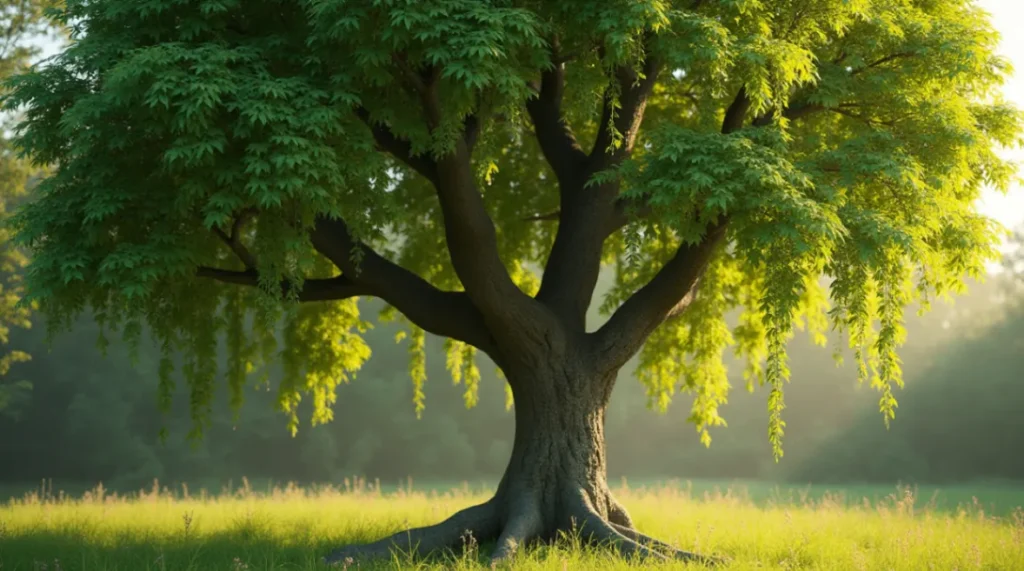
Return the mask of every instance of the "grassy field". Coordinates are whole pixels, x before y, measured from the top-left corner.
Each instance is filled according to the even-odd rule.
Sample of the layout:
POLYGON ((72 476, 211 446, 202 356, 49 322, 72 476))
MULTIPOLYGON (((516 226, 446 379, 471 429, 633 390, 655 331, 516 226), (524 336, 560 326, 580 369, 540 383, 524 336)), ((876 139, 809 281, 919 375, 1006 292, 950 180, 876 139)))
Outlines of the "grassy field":
MULTIPOLYGON (((228 494, 213 495, 154 489, 124 497, 97 490, 78 498, 34 491, 0 506, 0 570, 50 571, 93 570, 319 570, 318 558, 337 545, 371 540, 405 527, 435 522, 461 507, 485 499, 484 493, 468 486, 448 492, 396 490, 388 491, 360 484, 341 489, 284 487, 258 493, 246 485, 228 494)), ((900 489, 881 487, 855 487, 838 493, 825 489, 697 482, 693 484, 619 487, 618 493, 643 531, 684 548, 728 557, 731 561, 721 569, 994 570, 1024 570, 1024 490, 1005 488, 900 489)), ((511 566, 516 569, 593 570, 636 568, 639 564, 611 557, 605 551, 581 548, 569 538, 557 546, 537 548, 519 556, 511 566)), ((463 551, 424 560, 401 555, 372 569, 484 569, 488 547, 471 544, 463 551)), ((685 569, 686 565, 673 563, 657 566, 663 569, 685 569)))

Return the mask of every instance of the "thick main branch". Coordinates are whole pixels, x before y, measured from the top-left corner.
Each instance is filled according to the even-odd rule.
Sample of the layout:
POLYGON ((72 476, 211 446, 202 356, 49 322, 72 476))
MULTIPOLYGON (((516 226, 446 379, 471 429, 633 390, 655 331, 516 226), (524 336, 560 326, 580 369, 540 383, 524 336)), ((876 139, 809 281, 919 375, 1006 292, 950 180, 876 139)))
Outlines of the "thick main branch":
MULTIPOLYGON (((606 324, 593 334, 595 353, 603 366, 616 369, 624 365, 642 346, 651 333, 668 318, 683 311, 693 297, 693 290, 718 246, 724 239, 728 217, 722 217, 706 229, 703 239, 695 244, 682 243, 672 258, 662 267, 651 281, 638 290, 617 309, 606 324)), ((725 112, 720 132, 726 135, 743 128, 751 103, 745 89, 741 87, 725 112)))
POLYGON ((696 244, 682 244, 671 259, 663 266, 651 281, 638 290, 617 309, 605 325, 593 334, 595 352, 604 367, 619 368, 637 353, 651 333, 671 315, 679 312, 690 298, 691 292, 710 261, 716 247, 722 242, 725 232, 725 223, 721 222, 710 227, 701 241, 696 244))
POLYGON ((496 358, 496 349, 482 316, 465 292, 452 292, 439 290, 421 277, 383 257, 366 245, 354 239, 344 221, 337 219, 319 218, 310 236, 314 247, 343 271, 344 275, 366 290, 366 294, 378 297, 393 306, 419 327, 431 333, 469 343, 496 358), (361 258, 357 264, 353 257, 357 250, 361 258))
MULTIPOLYGON (((496 230, 475 181, 471 161, 471 150, 479 125, 477 116, 466 120, 464 136, 458 139, 450 151, 440 158, 411 154, 411 144, 395 135, 386 125, 373 123, 365 110, 356 110, 370 127, 378 146, 428 179, 436 189, 444 221, 446 241, 454 269, 466 291, 465 295, 481 327, 499 332, 521 326, 529 326, 541 317, 535 310, 537 306, 513 282, 499 255, 496 230)), ((399 59, 422 108, 427 127, 434 132, 443 120, 442 106, 437 92, 438 70, 434 69, 429 73, 418 74, 399 59)), ((465 336, 452 336, 464 341, 465 336)), ((482 348, 476 341, 471 343, 482 348)))
POLYGON ((648 52, 640 72, 626 66, 617 67, 605 94, 598 133, 591 153, 582 160, 574 139, 564 126, 557 103, 560 99, 564 78, 558 66, 543 78, 541 93, 549 105, 530 111, 536 124, 543 119, 548 128, 537 128, 538 138, 559 179, 560 195, 559 225, 537 297, 560 316, 574 330, 582 331, 599 274, 603 245, 618 217, 616 199, 619 193, 619 185, 613 182, 591 188, 585 188, 588 179, 598 172, 618 165, 628 157, 637 138, 648 98, 656 82, 660 68, 659 61, 648 52))

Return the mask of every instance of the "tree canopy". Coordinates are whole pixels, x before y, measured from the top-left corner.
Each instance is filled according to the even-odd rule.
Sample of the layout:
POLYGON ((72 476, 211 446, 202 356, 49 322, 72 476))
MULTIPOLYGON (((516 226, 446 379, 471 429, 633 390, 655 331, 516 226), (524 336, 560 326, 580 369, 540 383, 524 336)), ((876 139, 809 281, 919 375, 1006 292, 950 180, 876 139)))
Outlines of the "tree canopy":
POLYGON ((277 402, 297 428, 296 406, 303 394, 312 396, 314 423, 330 420, 336 385, 352 378, 369 355, 357 296, 380 297, 407 320, 413 383, 422 388, 425 331, 448 338, 448 367, 474 404, 480 351, 503 364, 497 349, 517 325, 556 316, 567 329, 591 335, 617 366, 640 351, 639 375, 653 407, 664 407, 679 387, 696 395, 690 418, 700 431, 724 423, 717 410, 730 390, 722 358, 729 346, 748 361, 748 383, 770 385, 770 440, 780 454, 787 341, 795 326, 844 329, 857 358, 858 377, 881 390, 880 408, 887 419, 894 414, 905 306, 961 290, 963 277, 981 275, 1003 232, 973 207, 983 187, 1006 189, 1014 171, 996 150, 1021 142, 1022 114, 998 94, 1010 65, 995 53, 998 37, 984 12, 966 0, 565 0, 560 2, 439 0, 69 0, 53 16, 72 33, 63 52, 10 82, 6 106, 25 113, 18 144, 37 164, 54 166, 34 201, 16 217, 20 241, 33 250, 27 280, 31 298, 60 330, 86 309, 131 341, 150 331, 167 351, 160 368, 164 396, 173 393, 173 353, 180 351, 197 435, 209 419, 214 382, 224 374, 238 405, 247 377, 280 356, 285 368, 277 402), (616 285, 601 303, 610 319, 587 333, 585 319, 601 263, 616 265, 616 285), (232 355, 227 372, 218 370, 215 350, 221 338, 232 355), (536 299, 545 311, 522 310, 518 295, 536 299), (726 313, 741 307, 740 324, 730 328, 726 313))

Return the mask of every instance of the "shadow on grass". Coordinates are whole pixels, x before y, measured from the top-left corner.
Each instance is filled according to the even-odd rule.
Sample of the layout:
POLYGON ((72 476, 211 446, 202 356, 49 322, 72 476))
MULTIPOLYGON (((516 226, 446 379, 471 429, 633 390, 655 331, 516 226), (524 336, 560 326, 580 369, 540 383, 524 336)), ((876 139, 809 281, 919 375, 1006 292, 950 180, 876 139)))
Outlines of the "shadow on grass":
MULTIPOLYGON (((192 538, 169 539, 165 536, 107 536, 99 539, 72 532, 64 533, 46 530, 23 535, 9 535, 0 539, 0 571, 196 571, 329 570, 343 569, 343 566, 327 567, 320 559, 332 550, 345 544, 360 543, 372 538, 359 538, 347 541, 297 536, 290 541, 277 537, 257 536, 245 531, 214 533, 192 538)), ((485 567, 492 545, 485 545, 457 553, 443 552, 413 559, 407 554, 396 553, 391 560, 359 564, 359 570, 375 570, 420 568, 424 565, 437 568, 468 567, 485 567)))

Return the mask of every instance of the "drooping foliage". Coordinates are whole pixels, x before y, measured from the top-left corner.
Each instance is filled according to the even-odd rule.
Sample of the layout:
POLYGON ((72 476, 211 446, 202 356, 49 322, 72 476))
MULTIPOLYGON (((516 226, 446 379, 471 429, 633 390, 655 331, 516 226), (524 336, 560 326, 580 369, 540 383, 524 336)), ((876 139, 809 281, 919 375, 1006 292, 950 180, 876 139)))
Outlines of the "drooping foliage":
MULTIPOLYGON (((38 54, 38 50, 30 46, 28 41, 32 36, 46 32, 44 11, 52 2, 45 0, 7 0, 0 3, 0 78, 6 78, 23 71, 38 54)), ((25 252, 14 243, 12 230, 5 226, 0 229, 0 345, 8 345, 12 327, 25 328, 30 326, 30 307, 20 303, 23 293, 22 272, 27 262, 25 252)), ((25 199, 27 186, 40 173, 21 157, 9 137, 10 117, 2 117, 0 123, 0 164, 0 220, 6 220, 15 206, 25 199)), ((29 396, 32 386, 29 380, 9 378, 11 364, 29 359, 28 353, 15 349, 3 353, 0 357, 0 414, 16 415, 29 396)))
MULTIPOLYGON (((1002 235, 996 224, 975 212, 973 203, 985 185, 1005 189, 1012 172, 996 148, 1020 142, 1021 114, 998 95, 1009 65, 994 53, 998 39, 985 13, 966 0, 781 0, 598 1, 338 0, 69 0, 54 18, 71 29, 73 42, 60 55, 13 81, 7 106, 26 110, 19 145, 40 164, 56 165, 34 202, 18 218, 20 238, 34 250, 28 278, 32 297, 59 328, 90 306, 104 324, 135 340, 148 328, 169 353, 182 351, 197 436, 205 424, 218 372, 214 349, 222 333, 235 362, 227 373, 237 401, 247 376, 282 352, 290 377, 279 388, 279 407, 292 418, 301 394, 314 396, 314 422, 329 420, 335 385, 353 376, 370 353, 359 335, 365 320, 352 300, 294 304, 343 269, 312 244, 315 220, 341 217, 355 238, 443 291, 462 288, 446 250, 444 215, 428 178, 415 168, 417 157, 443 157, 463 134, 472 130, 473 172, 497 231, 498 252, 510 276, 523 291, 535 295, 557 228, 544 214, 559 209, 559 189, 525 111, 541 72, 564 64, 563 116, 584 148, 607 131, 609 149, 633 147, 629 158, 591 176, 590 185, 618 184, 631 222, 605 242, 604 260, 617 266, 617 283, 602 305, 611 312, 642 287, 679 248, 724 225, 726 233, 687 310, 664 321, 641 350, 639 375, 654 406, 664 407, 678 386, 697 395, 690 417, 707 441, 730 389, 721 358, 731 343, 748 361, 749 384, 769 384, 770 440, 781 454, 783 385, 789 376, 785 348, 794 325, 845 330, 857 356, 858 377, 878 388, 886 420, 894 414, 893 386, 902 383, 897 349, 903 340, 903 308, 912 301, 959 291, 962 277, 980 275, 1002 235), (623 69, 657 76, 639 134, 616 131, 623 69), (382 127, 408 147, 409 162, 382 152, 373 131, 382 127), (724 315, 742 307, 740 323, 731 329, 724 315), (434 86, 429 106, 420 100, 424 81, 434 86)), ((448 367, 466 386, 466 405, 476 402, 475 348, 457 339, 448 345, 448 367)), ((422 408, 424 329, 410 317, 410 351, 417 409, 422 408)), ((160 367, 166 395, 174 377, 169 356, 160 367)))
POLYGON ((928 352, 928 363, 915 363, 915 381, 908 391, 907 401, 894 430, 888 433, 880 429, 864 411, 857 415, 846 429, 823 440, 800 461, 791 464, 786 477, 801 481, 903 481, 957 483, 976 481, 1018 481, 1024 471, 1024 463, 1012 450, 1016 435, 1024 429, 1024 419, 1010 412, 1024 396, 1024 389, 1019 380, 1024 358, 1024 297, 1020 285, 1024 267, 1020 263, 1024 235, 1019 228, 1009 242, 1004 262, 1007 271, 997 276, 990 285, 992 306, 987 309, 975 308, 959 311, 968 319, 952 322, 948 318, 936 328, 955 332, 952 340, 928 352), (980 433, 1008 435, 1004 438, 985 444, 984 438, 971 433, 976 430, 980 433), (963 379, 984 382, 987 389, 980 391, 963 379))

